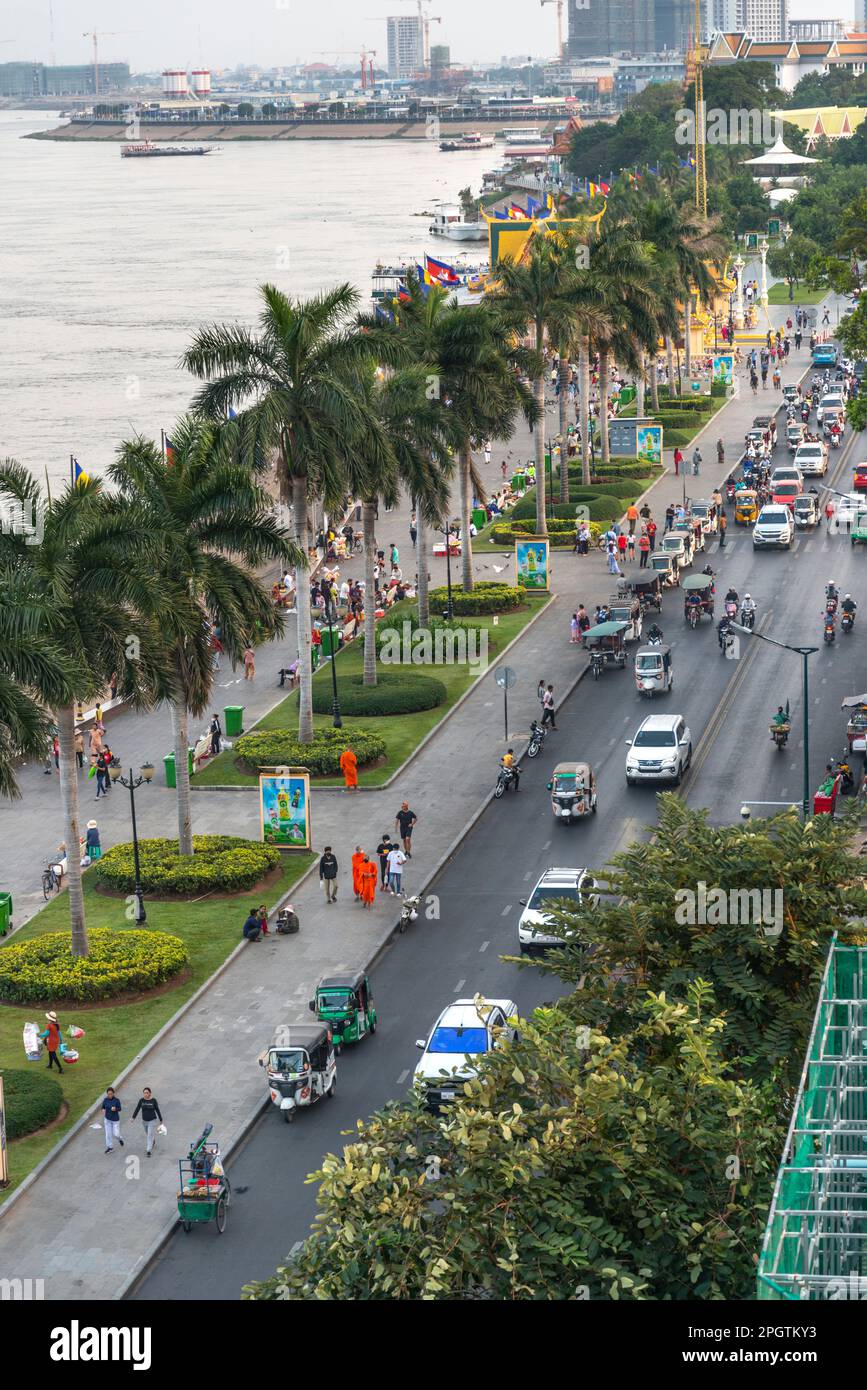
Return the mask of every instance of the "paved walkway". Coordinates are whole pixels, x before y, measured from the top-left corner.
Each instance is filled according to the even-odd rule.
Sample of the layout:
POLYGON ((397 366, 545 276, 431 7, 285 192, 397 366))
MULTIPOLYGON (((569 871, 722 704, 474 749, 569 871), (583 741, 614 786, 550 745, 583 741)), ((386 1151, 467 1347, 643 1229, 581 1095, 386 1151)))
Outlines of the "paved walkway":
MULTIPOLYGON (((256 1059, 276 1023, 302 1019, 317 979, 329 971, 365 965, 392 933, 399 912, 394 898, 379 896, 371 913, 352 900, 349 858, 357 842, 372 852, 380 833, 392 829, 398 804, 406 798, 419 817, 403 887, 409 892, 421 892, 487 804, 503 742, 502 695, 489 671, 393 786, 353 796, 340 790, 314 792, 314 847, 332 843, 340 864, 339 897, 333 913, 327 908, 314 873, 294 896, 303 927, 299 936, 239 947, 218 976, 208 983, 117 1082, 128 1113, 145 1083, 159 1096, 170 1134, 151 1162, 144 1162, 141 1128, 127 1126, 128 1148, 105 1156, 102 1133, 93 1133, 94 1114, 85 1117, 62 1145, 62 1160, 50 1159, 0 1211, 0 1277, 44 1278, 47 1299, 117 1298, 145 1265, 173 1219, 178 1155, 208 1121, 228 1151, 261 1107, 265 1087, 256 1059)), ((589 606, 611 595, 611 581, 599 552, 585 558, 555 553, 554 586, 558 595, 514 645, 508 659, 519 675, 510 697, 510 735, 520 739, 538 712, 535 690, 540 677, 553 683, 558 700, 566 698, 582 673, 584 658, 569 641, 569 617, 580 600, 589 606)), ((60 824, 57 783, 32 766, 23 775, 24 803, 0 813, 0 831, 6 851, 28 866, 53 848, 52 815, 60 824)), ((123 711, 108 727, 109 740, 127 766, 161 758, 171 745, 166 711, 141 717, 123 711)), ((770 390, 757 404, 748 391, 728 403, 700 438, 705 463, 700 486, 705 496, 723 476, 716 463, 715 441, 722 432, 730 459, 753 417, 772 398, 770 390)), ((195 831, 225 830, 258 835, 256 798, 241 790, 196 792, 193 801, 195 831)), ((218 703, 247 704, 247 722, 274 702, 276 681, 265 675, 286 664, 295 634, 289 634, 278 649, 260 658, 254 685, 225 674, 218 703)), ((174 832, 174 796, 156 783, 140 793, 136 804, 143 836, 174 832)), ((106 844, 129 836, 126 796, 116 788, 98 810, 106 844)), ((660 522, 667 504, 679 498, 683 487, 669 472, 648 493, 653 513, 660 522)), ((407 545, 407 510, 399 509, 378 528, 382 541, 407 545)), ((557 733, 550 734, 552 756, 581 756, 593 750, 560 747, 557 733)), ((784 380, 793 379, 808 366, 807 352, 791 357, 784 380)), ((512 454, 531 456, 527 434, 512 443, 512 454)), ((496 451, 488 470, 494 489, 502 453, 496 451)), ((492 559, 481 554, 475 567, 482 578, 492 559)), ((773 322, 784 322, 787 310, 771 310, 773 322)), ((444 562, 431 562, 435 579, 444 562)))

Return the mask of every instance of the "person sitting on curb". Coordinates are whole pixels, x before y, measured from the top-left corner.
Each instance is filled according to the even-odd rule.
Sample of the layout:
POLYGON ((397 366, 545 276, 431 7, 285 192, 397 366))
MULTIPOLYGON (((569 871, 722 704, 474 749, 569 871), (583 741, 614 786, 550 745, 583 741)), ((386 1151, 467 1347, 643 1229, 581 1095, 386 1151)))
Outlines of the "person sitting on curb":
POLYGON ((251 908, 243 927, 243 938, 248 941, 254 942, 260 939, 262 928, 261 921, 255 908, 251 908))

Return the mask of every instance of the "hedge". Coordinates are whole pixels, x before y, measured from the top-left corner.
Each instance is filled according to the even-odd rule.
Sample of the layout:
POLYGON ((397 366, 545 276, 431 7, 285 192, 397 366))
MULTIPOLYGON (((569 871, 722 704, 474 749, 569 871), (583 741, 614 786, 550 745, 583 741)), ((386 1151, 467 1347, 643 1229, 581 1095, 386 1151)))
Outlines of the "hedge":
MULTIPOLYGON (((190 895, 208 891, 239 891, 251 888, 282 861, 276 849, 241 837, 213 835, 195 835, 193 839, 193 856, 181 856, 175 839, 145 839, 138 842, 142 888, 149 893, 190 895)), ((112 847, 95 864, 97 880, 117 891, 131 894, 135 887, 135 872, 132 846, 128 841, 112 847)))
POLYGON ((82 1003, 105 1000, 130 990, 143 991, 155 988, 176 975, 187 965, 186 945, 178 938, 161 932, 142 930, 118 931, 106 928, 94 928, 88 932, 89 954, 85 957, 72 956, 70 933, 49 933, 0 950, 0 999, 18 1003, 42 1003, 65 1000, 82 1003))
POLYGON ((662 424, 665 433, 671 429, 684 429, 696 431, 709 421, 712 416, 708 413, 673 412, 660 415, 657 420, 662 424))
MULTIPOLYGON (((389 667, 377 670, 377 685, 364 687, 362 673, 340 677, 339 696, 341 713, 352 716, 376 716, 412 713, 432 709, 444 702, 447 697, 446 687, 440 680, 432 676, 403 668, 399 672, 389 667)), ((333 704, 331 688, 321 681, 313 685, 313 710, 318 713, 331 713, 333 704)), ((395 630, 400 636, 401 649, 403 644, 400 628, 396 626, 395 630)))
POLYGON ((361 765, 374 762, 386 754, 386 743, 381 737, 366 729, 354 728, 349 736, 346 731, 330 728, 316 729, 311 744, 299 744, 296 730, 282 729, 254 731, 235 740, 235 753, 243 768, 256 774, 260 767, 284 765, 304 767, 313 775, 331 775, 339 773, 339 760, 342 753, 351 745, 361 765))
MULTIPOLYGON (((523 606, 526 600, 525 590, 500 582, 477 582, 472 593, 465 593, 456 587, 452 587, 452 607, 456 616, 479 616, 514 611, 523 606)), ((446 587, 438 587, 429 592, 430 609, 443 610, 448 603, 448 591, 446 587)))
POLYGON ((46 1068, 33 1063, 30 1070, 16 1069, 4 1069, 3 1075, 6 1111, 6 1136, 9 1141, 28 1135, 53 1121, 59 1113, 63 1099, 63 1090, 55 1078, 47 1074, 46 1068))
MULTIPOLYGON (((561 529, 560 523, 549 523, 548 530, 551 544, 556 548, 571 548, 574 543, 576 527, 572 525, 561 529)), ((497 525, 492 529, 491 538, 496 544, 505 545, 513 545, 516 535, 525 535, 527 532, 516 530, 528 523, 517 522, 514 529, 509 525, 497 525)), ((600 534, 601 526, 597 523, 590 523, 591 541, 595 541, 600 534)))

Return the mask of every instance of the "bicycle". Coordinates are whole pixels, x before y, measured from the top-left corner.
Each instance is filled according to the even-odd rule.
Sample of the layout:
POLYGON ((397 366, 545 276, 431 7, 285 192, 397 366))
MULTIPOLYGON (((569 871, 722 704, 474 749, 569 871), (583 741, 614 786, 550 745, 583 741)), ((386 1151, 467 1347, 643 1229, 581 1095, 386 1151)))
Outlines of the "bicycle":
POLYGON ((53 861, 46 861, 45 866, 42 872, 42 888, 44 900, 49 901, 52 892, 59 892, 61 885, 61 876, 57 874, 53 861))

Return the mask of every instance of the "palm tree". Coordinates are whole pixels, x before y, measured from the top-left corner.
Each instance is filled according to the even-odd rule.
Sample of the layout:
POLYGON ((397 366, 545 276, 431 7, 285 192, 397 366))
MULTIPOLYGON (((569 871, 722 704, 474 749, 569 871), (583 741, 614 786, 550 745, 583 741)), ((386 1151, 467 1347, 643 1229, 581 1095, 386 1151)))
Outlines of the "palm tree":
POLYGON ((284 621, 255 571, 268 561, 298 565, 298 547, 286 539, 274 514, 272 498, 240 455, 242 426, 233 421, 223 424, 188 415, 172 429, 173 455, 170 463, 154 443, 140 437, 123 443, 108 476, 141 517, 141 524, 159 539, 161 553, 153 577, 163 613, 163 630, 173 678, 172 716, 175 751, 179 853, 191 856, 193 847, 188 758, 188 715, 199 718, 210 708, 213 683, 209 631, 211 621, 220 624, 222 645, 234 663, 250 641, 269 640, 283 631, 284 621))
MULTIPOLYGON (((47 642, 61 645, 74 674, 75 697, 82 703, 99 700, 105 688, 106 672, 119 672, 119 690, 141 709, 170 694, 170 676, 165 663, 159 621, 153 618, 154 602, 147 571, 155 553, 154 540, 122 498, 109 497, 96 479, 69 489, 59 498, 44 497, 30 473, 11 459, 0 466, 0 500, 42 518, 42 542, 31 546, 24 535, 0 533, 0 565, 13 567, 45 616, 47 642)), ((58 700, 53 710, 58 731, 60 783, 68 868, 67 877, 73 954, 85 956, 88 950, 79 853, 80 831, 75 743, 75 705, 67 682, 61 682, 44 696, 58 700)))
MULTIPOLYGON (((309 743, 313 736, 311 643, 308 546, 308 503, 316 499, 335 512, 343 501, 345 441, 365 425, 360 417, 356 373, 360 363, 371 356, 371 345, 363 330, 353 322, 359 294, 347 283, 327 293, 296 302, 271 285, 261 286, 262 309, 258 336, 234 325, 214 325, 199 330, 181 363, 205 384, 194 398, 194 408, 216 419, 225 419, 231 408, 242 408, 250 426, 276 451, 278 476, 283 495, 292 500, 297 582, 297 621, 299 656, 299 741, 309 743)), ((377 350, 382 355, 392 350, 386 341, 377 350)))
POLYGON ((0 609, 0 795, 11 800, 21 797, 14 769, 17 757, 39 758, 49 749, 52 724, 50 709, 73 701, 75 692, 75 673, 71 663, 55 639, 48 635, 52 616, 43 596, 34 588, 31 575, 6 557, 0 570, 0 589, 3 599, 0 609))

